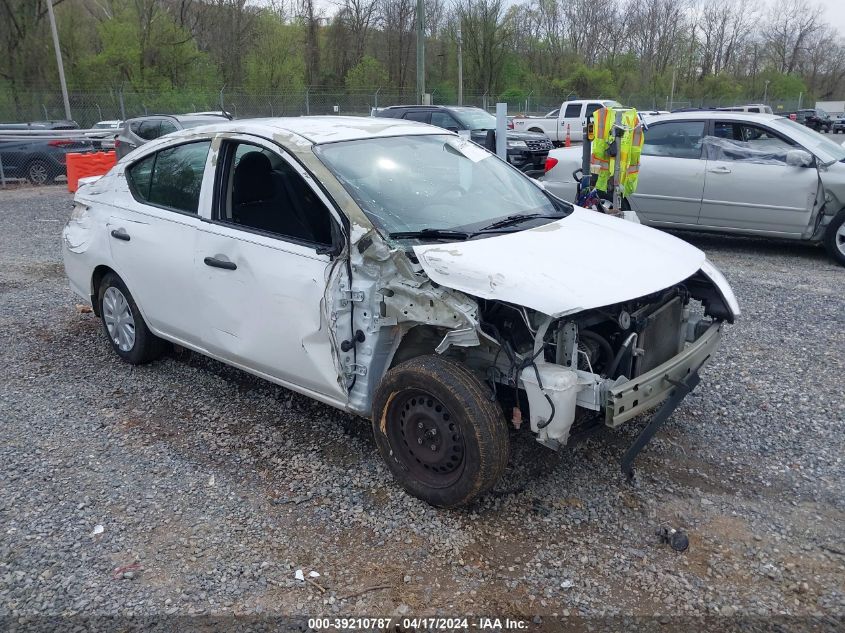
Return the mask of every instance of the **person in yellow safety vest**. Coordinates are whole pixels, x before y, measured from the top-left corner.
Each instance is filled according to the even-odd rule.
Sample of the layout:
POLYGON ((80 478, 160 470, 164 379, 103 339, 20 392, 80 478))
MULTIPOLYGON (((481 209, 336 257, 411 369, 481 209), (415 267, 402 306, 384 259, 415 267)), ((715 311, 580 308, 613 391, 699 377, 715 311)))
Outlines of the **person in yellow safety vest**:
POLYGON ((591 155, 591 173, 597 175, 596 189, 607 192, 614 170, 616 157, 620 158, 620 185, 624 196, 629 196, 636 190, 638 179, 640 158, 644 139, 643 128, 636 109, 627 109, 622 113, 621 124, 625 129, 624 135, 619 138, 614 158, 608 152, 614 139, 613 129, 616 117, 616 113, 613 107, 605 107, 593 113, 595 138, 592 142, 591 155))

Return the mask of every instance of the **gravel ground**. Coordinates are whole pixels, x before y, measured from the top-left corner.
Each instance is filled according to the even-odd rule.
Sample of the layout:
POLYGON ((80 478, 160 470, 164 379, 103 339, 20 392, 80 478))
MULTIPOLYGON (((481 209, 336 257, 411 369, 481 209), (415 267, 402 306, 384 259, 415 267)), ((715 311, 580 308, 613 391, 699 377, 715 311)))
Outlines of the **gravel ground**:
POLYGON ((70 209, 70 196, 58 187, 0 192, 0 608, 0 615, 322 614, 362 615, 482 613, 538 620, 555 615, 786 615, 842 618, 845 613, 845 537, 843 358, 845 354, 845 270, 831 263, 819 248, 761 240, 685 236, 706 251, 731 281, 745 313, 728 331, 722 353, 705 371, 702 382, 638 459, 636 483, 624 483, 617 464, 645 420, 600 435, 557 454, 538 446, 528 433, 513 436, 512 464, 499 490, 464 511, 439 511, 407 496, 390 481, 365 422, 195 354, 176 354, 148 366, 132 368, 111 352, 98 320, 69 292, 61 263, 59 234, 70 209), (674 552, 654 534, 661 526, 686 530, 691 545, 685 553, 674 552), (320 573, 314 584, 294 579, 298 569, 320 573), (385 587, 347 598, 377 584, 385 587))

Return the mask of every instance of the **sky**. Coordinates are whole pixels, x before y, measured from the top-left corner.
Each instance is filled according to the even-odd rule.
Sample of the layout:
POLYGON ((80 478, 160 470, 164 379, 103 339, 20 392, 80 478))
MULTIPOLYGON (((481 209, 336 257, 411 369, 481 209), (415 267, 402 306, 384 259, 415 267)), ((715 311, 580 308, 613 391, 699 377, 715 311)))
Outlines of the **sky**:
MULTIPOLYGON (((845 6, 843 6, 843 0, 810 0, 816 2, 825 9, 825 17, 828 23, 839 31, 842 38, 845 39, 845 6)), ((325 13, 325 15, 331 15, 337 10, 337 6, 340 4, 340 0, 317 0, 317 4, 325 13)), ((780 0, 769 0, 768 4, 777 4, 780 0)), ((517 0, 507 0, 512 4, 517 0)))
POLYGON ((845 8, 842 0, 818 0, 821 5, 826 9, 826 17, 830 25, 838 29, 841 36, 845 38, 845 8))

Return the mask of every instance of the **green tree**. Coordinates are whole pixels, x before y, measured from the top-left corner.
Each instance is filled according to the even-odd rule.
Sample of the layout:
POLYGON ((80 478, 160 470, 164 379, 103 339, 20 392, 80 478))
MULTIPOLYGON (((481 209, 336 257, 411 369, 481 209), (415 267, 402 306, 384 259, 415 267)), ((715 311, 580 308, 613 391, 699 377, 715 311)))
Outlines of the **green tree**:
POLYGON ((372 56, 367 55, 362 58, 360 62, 350 69, 345 80, 346 87, 351 90, 361 90, 373 88, 384 87, 388 86, 388 73, 386 67, 372 56))

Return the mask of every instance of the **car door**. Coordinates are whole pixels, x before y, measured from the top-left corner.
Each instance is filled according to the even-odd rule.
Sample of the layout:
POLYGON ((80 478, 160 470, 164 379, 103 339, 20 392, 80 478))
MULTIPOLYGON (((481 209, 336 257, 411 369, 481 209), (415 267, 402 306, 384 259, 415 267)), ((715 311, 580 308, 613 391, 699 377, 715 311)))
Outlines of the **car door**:
POLYGON ((761 125, 738 121, 713 121, 713 140, 705 143, 707 161, 703 199, 699 219, 699 226, 799 237, 808 226, 819 186, 818 172, 814 166, 797 166, 787 164, 786 155, 789 150, 800 149, 792 141, 761 125))
POLYGON ((211 139, 199 139, 191 142, 168 147, 139 159, 126 167, 124 174, 128 187, 122 194, 107 223, 111 253, 118 274, 123 278, 151 329, 155 332, 193 347, 199 346, 200 340, 194 278, 194 259, 197 228, 204 223, 200 218, 202 188, 209 186, 204 179, 211 139))
POLYGON ((331 398, 345 398, 345 386, 339 383, 331 330, 325 311, 327 286, 338 262, 329 256, 341 235, 335 210, 304 169, 277 146, 263 139, 242 135, 215 140, 217 159, 215 202, 210 220, 199 230, 195 254, 196 282, 204 345, 210 353, 230 363, 286 385, 331 398))
POLYGON ((706 162, 702 154, 702 145, 706 124, 704 120, 659 121, 651 124, 645 133, 637 191, 629 199, 631 206, 645 223, 659 225, 678 225, 695 226, 698 221, 704 187, 706 162))
POLYGON ((583 135, 581 127, 582 115, 585 105, 584 103, 569 103, 564 110, 560 122, 560 128, 558 131, 559 141, 564 142, 568 124, 570 131, 570 136, 571 140, 581 140, 583 135))

